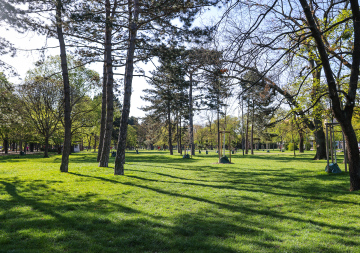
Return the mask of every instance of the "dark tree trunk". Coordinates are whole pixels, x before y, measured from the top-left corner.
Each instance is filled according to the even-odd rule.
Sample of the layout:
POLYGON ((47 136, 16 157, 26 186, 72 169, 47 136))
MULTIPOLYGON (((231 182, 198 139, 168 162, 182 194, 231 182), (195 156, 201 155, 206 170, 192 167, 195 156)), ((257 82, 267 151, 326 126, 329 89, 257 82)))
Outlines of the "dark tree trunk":
POLYGON ((247 117, 246 122, 246 126, 245 141, 245 154, 248 154, 248 150, 249 140, 248 136, 249 128, 249 107, 248 105, 247 117))
POLYGON ((5 154, 8 154, 9 145, 9 141, 8 138, 5 138, 3 143, 4 147, 4 150, 5 154))
POLYGON ((299 133, 299 140, 300 138, 299 143, 299 153, 304 153, 304 138, 303 133, 301 130, 299 133))
POLYGON ((254 153, 254 141, 253 143, 254 139, 253 137, 254 133, 254 105, 253 103, 252 113, 252 117, 251 132, 251 155, 255 154, 254 153))
POLYGON ((48 158, 49 157, 48 153, 49 145, 49 137, 47 136, 45 136, 45 143, 44 154, 44 158, 48 158))
POLYGON ((56 24, 57 32, 60 48, 60 53, 62 73, 64 89, 64 121, 65 129, 63 149, 61 166, 60 169, 61 172, 68 172, 68 167, 70 151, 71 139, 71 115, 70 92, 70 88, 68 72, 67 59, 62 27, 62 11, 63 5, 61 0, 57 0, 56 5, 56 24))
POLYGON ((177 116, 176 129, 177 143, 177 152, 180 153, 180 149, 179 147, 180 143, 180 139, 179 136, 180 138, 179 131, 179 124, 178 119, 179 121, 179 116, 177 116))
POLYGON ((221 160, 221 156, 220 147, 221 146, 220 139, 220 117, 219 100, 219 95, 218 97, 218 101, 217 118, 217 136, 218 152, 218 160, 219 164, 221 160))
MULTIPOLYGON (((105 129, 106 115, 106 85, 107 81, 106 70, 106 51, 104 54, 103 77, 103 80, 102 97, 101 119, 100 128, 100 140, 103 140, 104 138, 105 129)), ((100 161, 101 153, 103 149, 103 143, 104 142, 100 141, 99 146, 97 158, 97 162, 99 162, 100 161)))
POLYGON ((112 55, 112 26, 110 16, 110 1, 106 0, 106 21, 105 41, 106 63, 106 74, 107 78, 106 85, 106 123, 105 127, 104 140, 100 139, 100 144, 103 140, 101 156, 99 163, 99 167, 108 167, 109 155, 110 154, 111 138, 113 126, 113 110, 114 112, 113 103, 113 80, 112 55))
POLYGON ((315 119, 314 121, 315 129, 316 129, 314 133, 315 135, 316 149, 316 153, 314 158, 312 159, 317 160, 326 159, 326 138, 322 125, 322 120, 319 120, 315 119))
POLYGON ((126 63, 124 83, 124 95, 123 106, 120 125, 118 144, 116 157, 115 162, 114 175, 124 175, 125 153, 127 133, 129 113, 130 113, 130 104, 132 89, 133 70, 134 68, 133 64, 137 31, 137 24, 139 13, 139 4, 138 0, 134 0, 134 11, 132 11, 132 1, 129 1, 129 17, 134 16, 130 23, 129 32, 129 45, 127 54, 126 63))
POLYGON ((179 121, 180 126, 179 133, 180 133, 179 137, 179 141, 180 153, 182 156, 182 135, 181 120, 181 115, 180 118, 180 123, 179 121))
POLYGON ((91 151, 91 134, 89 139, 88 146, 88 151, 91 151))
POLYGON ((192 95, 192 73, 190 73, 189 92, 189 129, 190 141, 191 151, 191 155, 195 155, 194 139, 193 132, 193 112, 192 95))
POLYGON ((168 110, 167 113, 168 129, 168 143, 169 147, 170 155, 173 155, 172 140, 172 129, 171 118, 171 114, 170 101, 168 101, 167 110, 168 110))

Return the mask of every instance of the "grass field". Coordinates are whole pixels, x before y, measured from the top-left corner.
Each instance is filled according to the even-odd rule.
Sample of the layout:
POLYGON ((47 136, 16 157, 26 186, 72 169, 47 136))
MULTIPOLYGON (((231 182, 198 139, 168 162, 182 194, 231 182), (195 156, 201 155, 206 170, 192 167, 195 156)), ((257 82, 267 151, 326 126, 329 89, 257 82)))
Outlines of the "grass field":
POLYGON ((59 173, 61 157, 56 154, 47 159, 36 156, 15 157, 7 156, 0 157, 0 252, 340 252, 360 252, 360 192, 349 192, 349 177, 347 173, 327 175, 324 171, 327 161, 312 161, 313 153, 307 153, 294 157, 289 153, 273 152, 244 157, 239 154, 232 157, 234 164, 216 164, 216 154, 198 155, 192 159, 182 159, 179 155, 170 156, 163 152, 140 152, 140 154, 127 153, 125 176, 113 176, 113 168, 98 168, 95 153, 79 153, 70 156, 69 173, 59 173))

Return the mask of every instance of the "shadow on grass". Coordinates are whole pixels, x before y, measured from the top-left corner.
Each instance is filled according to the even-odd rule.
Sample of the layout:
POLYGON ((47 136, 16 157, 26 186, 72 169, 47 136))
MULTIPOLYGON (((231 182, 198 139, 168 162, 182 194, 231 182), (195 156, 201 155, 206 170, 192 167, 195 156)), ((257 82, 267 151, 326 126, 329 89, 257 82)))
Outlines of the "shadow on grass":
MULTIPOLYGON (((224 200, 210 198, 194 193, 181 193, 153 186, 151 182, 178 183, 198 187, 211 187, 215 190, 226 190, 247 191, 276 194, 270 185, 266 185, 262 182, 248 182, 242 179, 243 173, 236 174, 229 172, 233 179, 240 180, 226 185, 212 185, 208 183, 195 183, 184 177, 169 175, 162 173, 155 173, 160 179, 150 179, 135 175, 130 175, 125 177, 139 181, 122 182, 119 176, 117 180, 103 177, 70 172, 70 175, 98 180, 118 185, 125 185, 163 195, 169 196, 180 201, 189 200, 206 204, 202 211, 194 212, 186 212, 168 217, 154 216, 139 210, 134 206, 128 206, 105 199, 100 199, 96 194, 70 195, 65 191, 51 189, 49 185, 63 182, 55 180, 37 180, 32 182, 18 181, 0 181, 4 189, 0 189, 2 196, 6 194, 9 198, 1 200, 0 207, 0 243, 3 251, 30 252, 118 252, 125 249, 129 252, 235 252, 243 251, 256 252, 276 252, 284 239, 276 236, 276 232, 282 229, 279 224, 250 220, 250 217, 256 216, 305 224, 323 229, 331 229, 331 233, 346 235, 345 231, 353 230, 354 233, 360 233, 359 229, 344 225, 335 225, 285 213, 277 210, 267 210, 258 208, 249 204, 237 203, 229 203, 224 200), (246 183, 263 187, 255 189, 247 188, 246 183), (42 192, 48 193, 52 198, 44 196, 42 192), (163 179, 177 180, 169 182, 163 179)), ((304 246, 294 249, 284 246, 283 251, 311 252, 317 249, 304 246)), ((290 197, 305 197, 300 193, 296 195, 285 191, 295 192, 285 186, 283 195, 290 197)), ((344 240, 343 245, 360 246, 357 242, 344 240)), ((330 252, 342 252, 330 246, 324 250, 330 252)), ((246 197, 252 204, 257 198, 246 197)), ((330 201, 326 197, 323 201, 330 201)))
MULTIPOLYGON (((69 199, 65 202, 73 202, 73 204, 46 203, 37 198, 36 193, 31 194, 27 198, 18 193, 17 188, 24 188, 25 182, 10 182, 0 181, 8 195, 12 196, 10 200, 4 201, 0 204, 1 209, 5 211, 0 214, 0 236, 1 250, 5 252, 61 252, 65 251, 72 252, 119 252, 125 250, 129 252, 155 252, 174 251, 183 252, 187 251, 208 252, 236 252, 236 250, 226 246, 214 244, 209 235, 228 237, 220 231, 209 232, 210 229, 219 228, 227 231, 233 225, 222 221, 218 221, 207 225, 205 220, 201 225, 192 215, 176 217, 172 220, 173 224, 169 225, 155 219, 144 214, 140 217, 133 214, 142 214, 138 210, 115 203, 102 200, 98 202, 91 202, 91 197, 81 196, 77 199, 69 199), (106 211, 98 205, 108 205, 113 212, 119 213, 117 218, 105 218, 106 211), (26 207, 30 209, 27 214, 17 210, 18 207, 26 207)), ((25 191, 31 193, 31 187, 25 191)), ((43 184, 37 188, 43 188, 43 184)))

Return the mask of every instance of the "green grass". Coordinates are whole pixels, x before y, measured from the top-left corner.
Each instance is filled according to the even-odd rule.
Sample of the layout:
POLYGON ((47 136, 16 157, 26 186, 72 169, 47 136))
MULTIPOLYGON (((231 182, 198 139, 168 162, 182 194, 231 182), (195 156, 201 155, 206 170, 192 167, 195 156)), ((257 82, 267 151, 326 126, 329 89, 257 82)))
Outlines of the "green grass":
MULTIPOLYGON (((137 155, 133 152, 127 153, 125 176, 113 176, 113 168, 98 168, 95 153, 80 153, 71 155, 69 173, 59 173, 61 157, 56 155, 46 159, 34 155, 17 158, 12 156, 0 157, 0 252, 340 252, 360 252, 360 197, 358 192, 349 192, 349 177, 347 173, 329 175, 324 172, 326 161, 312 161, 313 153, 307 153, 294 157, 289 153, 273 152, 244 157, 239 154, 231 157, 234 164, 216 164, 216 153, 198 155, 192 159, 182 159, 179 155, 170 156, 163 152, 141 152, 137 155)), ((113 167, 113 157, 109 166, 113 167)), ((345 165, 339 164, 342 171, 345 165)))

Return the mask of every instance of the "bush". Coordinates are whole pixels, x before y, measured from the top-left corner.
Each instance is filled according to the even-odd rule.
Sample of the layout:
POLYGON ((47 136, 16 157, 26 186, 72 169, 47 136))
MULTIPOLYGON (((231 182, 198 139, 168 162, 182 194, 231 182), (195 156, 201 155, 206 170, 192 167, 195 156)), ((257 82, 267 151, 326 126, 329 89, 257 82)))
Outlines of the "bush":
POLYGON ((293 143, 289 143, 288 146, 288 150, 290 151, 294 151, 294 149, 297 150, 298 148, 296 142, 295 144, 293 143))
POLYGON ((306 142, 305 145, 305 149, 306 151, 310 151, 311 147, 311 144, 308 142, 306 142))

